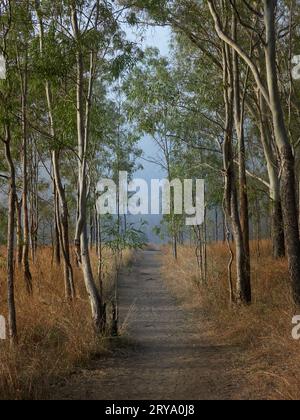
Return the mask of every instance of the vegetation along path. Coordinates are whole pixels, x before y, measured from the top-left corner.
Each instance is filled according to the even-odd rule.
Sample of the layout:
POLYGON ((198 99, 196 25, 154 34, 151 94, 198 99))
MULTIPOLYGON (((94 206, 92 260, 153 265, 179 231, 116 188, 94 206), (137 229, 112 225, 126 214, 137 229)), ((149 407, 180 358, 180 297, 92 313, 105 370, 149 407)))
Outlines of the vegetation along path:
POLYGON ((89 369, 78 371, 57 389, 55 398, 66 399, 110 400, 147 399, 161 400, 192 399, 230 399, 238 397, 242 385, 238 378, 234 377, 231 372, 237 353, 237 349, 214 343, 207 333, 208 328, 207 321, 198 319, 196 315, 188 313, 181 308, 170 294, 160 274, 159 250, 149 249, 140 253, 130 273, 124 274, 121 279, 119 293, 121 319, 123 323, 123 335, 113 351, 93 362, 89 369))

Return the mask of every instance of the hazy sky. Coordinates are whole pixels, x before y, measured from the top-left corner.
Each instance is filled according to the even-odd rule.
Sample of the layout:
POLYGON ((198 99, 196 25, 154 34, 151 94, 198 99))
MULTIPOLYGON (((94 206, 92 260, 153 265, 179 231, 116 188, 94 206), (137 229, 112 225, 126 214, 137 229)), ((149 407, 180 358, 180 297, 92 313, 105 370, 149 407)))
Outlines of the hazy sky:
MULTIPOLYGON (((129 38, 133 40, 139 44, 142 49, 145 49, 149 47, 155 47, 159 49, 162 55, 168 56, 170 51, 169 49, 170 35, 171 37, 169 28, 155 27, 149 27, 149 29, 145 29, 142 33, 139 31, 135 32, 131 30, 128 30, 129 38)), ((139 171, 137 175, 148 180, 148 179, 155 178, 164 177, 165 175, 159 166, 150 163, 143 160, 140 161, 144 167, 144 171, 139 171)), ((149 136, 145 136, 142 140, 141 138, 140 146, 144 153, 144 157, 147 158, 153 159, 157 156, 158 152, 157 148, 153 140, 149 136)))
MULTIPOLYGON (((141 33, 135 33, 129 30, 129 37, 138 43, 143 50, 149 47, 155 47, 159 49, 162 55, 168 56, 170 51, 169 48, 170 36, 170 32, 168 28, 156 27, 152 27, 142 33, 143 40, 141 37, 141 33)), ((158 179, 165 178, 166 175, 160 166, 153 164, 141 159, 140 163, 143 165, 144 169, 137 172, 135 177, 145 179, 149 182, 153 178, 158 179)), ((143 151, 144 157, 153 160, 159 153, 156 145, 151 137, 147 136, 141 139, 139 146, 143 151)), ((153 235, 152 231, 154 226, 159 225, 161 221, 161 216, 150 216, 143 216, 142 219, 148 221, 148 227, 147 232, 149 241, 153 242, 157 242, 158 238, 153 235)), ((141 219, 140 215, 137 219, 141 219)))

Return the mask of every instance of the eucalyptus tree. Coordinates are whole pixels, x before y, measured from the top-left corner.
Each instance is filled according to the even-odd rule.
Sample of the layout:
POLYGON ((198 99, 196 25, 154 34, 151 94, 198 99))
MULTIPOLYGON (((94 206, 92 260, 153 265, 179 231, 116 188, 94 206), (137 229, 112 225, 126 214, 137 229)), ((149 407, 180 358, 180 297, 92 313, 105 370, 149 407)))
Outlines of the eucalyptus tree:
MULTIPOLYGON (((295 151, 298 147, 290 130, 293 121, 291 110, 297 108, 290 105, 296 102, 294 85, 291 77, 293 52, 292 52, 295 29, 294 18, 296 2, 274 1, 254 2, 253 6, 247 2, 237 1, 232 2, 210 1, 197 2, 193 0, 185 2, 178 1, 156 2, 149 1, 138 2, 121 1, 132 7, 132 13, 142 11, 147 12, 146 20, 171 26, 175 32, 182 32, 219 70, 224 72, 224 63, 230 71, 231 86, 233 93, 238 86, 234 81, 237 59, 244 70, 240 72, 245 82, 249 80, 248 86, 255 86, 258 97, 255 114, 251 111, 253 119, 260 124, 261 138, 264 148, 270 182, 263 185, 269 186, 272 205, 274 252, 275 257, 283 255, 281 220, 281 207, 283 211, 283 222, 291 282, 295 301, 299 302, 299 242, 298 211, 296 203, 295 165, 295 151), (226 61, 222 62, 220 58, 225 49, 226 61), (286 57, 277 65, 284 51, 287 52, 286 57)), ((245 169, 239 165, 240 181, 245 178, 245 169)), ((237 111, 237 96, 226 98, 233 102, 237 111)), ((238 126, 237 113, 235 113, 236 129, 238 126)), ((243 185, 239 185, 241 199, 243 185)), ((140 15, 135 15, 136 21, 140 19, 140 15)), ((244 107, 244 100, 240 103, 244 107)))
POLYGON ((117 75, 130 61, 134 53, 134 45, 125 40, 122 32, 119 27, 117 19, 120 14, 111 2, 97 1, 71 1, 69 5, 70 36, 73 44, 76 61, 74 68, 76 99, 77 137, 78 177, 78 213, 75 232, 75 247, 78 261, 82 270, 91 305, 95 329, 99 332, 104 330, 102 297, 97 289, 92 270, 88 243, 87 216, 89 187, 88 182, 88 158, 91 146, 91 117, 93 108, 95 104, 95 83, 98 78, 103 80, 108 72, 117 75))
MULTIPOLYGON (((9 28, 3 35, 3 41, 5 45, 7 57, 7 69, 13 73, 14 77, 14 85, 15 89, 13 93, 16 101, 13 108, 9 108, 10 116, 14 121, 14 135, 20 142, 20 158, 22 182, 22 200, 18 203, 18 207, 22 207, 23 213, 18 212, 19 216, 23 215, 23 224, 19 223, 19 231, 23 228, 22 249, 22 259, 20 252, 19 257, 19 262, 23 261, 23 271, 25 283, 28 293, 32 294, 32 279, 30 269, 29 257, 30 241, 29 222, 28 199, 28 159, 29 153, 28 149, 29 143, 30 133, 28 125, 29 93, 29 87, 30 59, 28 54, 29 44, 32 39, 32 24, 29 3, 28 1, 20 3, 11 1, 12 2, 2 2, 3 10, 2 20, 7 19, 8 13, 11 17, 9 28)), ((17 194, 14 195, 17 202, 17 194)), ((21 249, 20 240, 19 242, 20 251, 21 249)), ((15 170, 15 177, 17 175, 15 170)))
MULTIPOLYGON (((278 37, 277 26, 281 24, 276 19, 278 11, 278 1, 274 0, 264 0, 262 5, 255 4, 255 8, 250 8, 249 12, 256 15, 256 21, 261 21, 263 24, 265 41, 262 47, 264 51, 265 61, 264 71, 266 75, 266 83, 262 76, 262 71, 257 67, 255 62, 252 58, 239 42, 234 40, 223 25, 220 19, 220 11, 217 3, 210 0, 207 1, 214 23, 216 32, 220 38, 228 47, 236 52, 247 65, 251 71, 258 88, 272 115, 272 124, 274 132, 274 137, 279 155, 281 171, 280 181, 280 185, 283 213, 284 227, 286 247, 289 266, 289 270, 294 299, 295 303, 300 304, 300 247, 298 217, 298 213, 296 195, 295 172, 295 162, 291 140, 287 128, 284 116, 284 109, 279 86, 279 72, 277 64, 277 45, 278 37)), ((236 5, 232 7, 234 13, 238 13, 236 5)))
MULTIPOLYGON (((132 5, 132 10, 142 10, 149 14, 145 17, 152 21, 171 26, 175 33, 183 33, 193 46, 197 48, 203 57, 209 59, 209 66, 213 68, 213 73, 217 68, 218 74, 217 79, 225 81, 224 77, 226 70, 224 66, 231 59, 229 55, 224 61, 224 50, 223 45, 215 34, 212 26, 209 21, 209 11, 203 2, 199 3, 192 0, 183 3, 179 1, 157 2, 124 2, 132 5)), ((234 119, 230 120, 226 127, 226 114, 223 119, 223 131, 224 139, 222 151, 224 157, 225 193, 226 213, 235 237, 237 261, 237 293, 238 299, 246 303, 251 302, 250 274, 249 235, 247 200, 245 155, 244 151, 243 136, 240 136, 240 150, 239 157, 242 161, 238 165, 240 180, 244 182, 240 187, 240 193, 238 197, 237 193, 236 170, 234 159, 234 154, 229 150, 232 148, 233 130, 234 119), (242 206, 237 202, 239 197, 243 198, 242 206)), ((242 112, 236 112, 236 127, 242 135, 241 124, 245 121, 242 117, 242 112)), ((226 89, 227 85, 225 85, 223 94, 225 106, 228 99, 226 89)))
POLYGON ((62 116, 67 116, 70 122, 70 108, 65 106, 69 94, 66 91, 67 85, 71 89, 70 83, 68 83, 68 74, 75 60, 72 58, 70 42, 66 36, 61 31, 58 23, 61 16, 54 6, 49 3, 42 7, 39 1, 35 1, 35 10, 38 24, 37 27, 39 35, 39 52, 40 54, 37 58, 36 67, 37 73, 42 79, 44 86, 45 108, 47 109, 49 124, 49 138, 51 138, 51 159, 53 172, 55 210, 55 224, 58 235, 57 243, 59 243, 63 258, 64 264, 65 294, 68 299, 73 299, 75 296, 75 290, 70 252, 69 227, 69 214, 68 203, 61 173, 61 164, 60 159, 62 151, 70 146, 68 139, 69 130, 66 130, 66 119, 62 120, 62 116), (45 30, 45 23, 49 23, 49 31, 45 30))
POLYGON ((11 343, 15 343, 17 339, 17 328, 15 298, 14 253, 15 229, 15 214, 16 192, 16 171, 14 158, 13 141, 13 131, 12 127, 14 122, 10 113, 16 104, 15 97, 15 88, 17 75, 15 62, 12 56, 12 35, 14 28, 13 21, 15 9, 9 0, 0 4, 0 24, 1 38, 0 51, 5 60, 6 66, 6 79, 0 81, 0 99, 1 103, 0 112, 0 137, 4 150, 4 154, 6 161, 6 168, 8 175, 3 176, 8 180, 8 190, 9 192, 8 205, 7 242, 7 280, 8 324, 11 343))
POLYGON ((30 73, 29 43, 32 37, 33 26, 29 0, 25 0, 22 4, 16 4, 16 14, 14 18, 18 24, 16 31, 16 57, 20 80, 21 102, 21 116, 22 138, 22 163, 23 185, 22 201, 23 219, 23 253, 22 257, 24 278, 28 294, 33 293, 32 278, 29 258, 30 242, 29 213, 29 197, 28 190, 29 184, 28 179, 29 165, 28 167, 29 145, 29 137, 30 135, 28 123, 29 95, 29 71, 30 73))

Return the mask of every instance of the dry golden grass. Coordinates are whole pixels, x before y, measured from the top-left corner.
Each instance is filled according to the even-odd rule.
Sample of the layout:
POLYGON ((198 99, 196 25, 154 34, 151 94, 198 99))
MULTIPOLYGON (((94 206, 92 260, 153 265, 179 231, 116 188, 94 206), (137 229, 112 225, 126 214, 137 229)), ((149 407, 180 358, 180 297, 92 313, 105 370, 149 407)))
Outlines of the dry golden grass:
MULTIPOLYGON (((19 340, 18 345, 13 351, 6 341, 0 343, 0 399, 31 399, 46 398, 52 382, 69 373, 77 366, 88 362, 91 356, 105 350, 106 343, 105 339, 96 339, 91 322, 90 309, 80 270, 74 269, 77 298, 75 302, 71 304, 67 303, 64 296, 64 287, 62 269, 51 262, 52 254, 49 248, 39 249, 37 260, 32 270, 34 289, 34 297, 29 297, 26 293, 21 272, 16 272, 16 299, 19 340)), ((0 314, 7 316, 6 302, 5 271, 5 259, 2 255, 0 259, 0 314)), ((108 296, 115 274, 115 270, 112 255, 106 254, 106 265, 105 289, 108 296)), ((132 256, 129 251, 124 254, 124 264, 128 264, 132 256)), ((92 256, 95 269, 97 264, 96 256, 92 256)))
POLYGON ((241 347, 239 374, 246 376, 251 387, 250 394, 251 398, 276 399, 300 399, 300 342, 292 339, 292 317, 296 314, 300 315, 292 301, 288 280, 287 265, 286 260, 274 261, 271 256, 270 242, 265 241, 260 244, 260 255, 258 255, 256 244, 252 243, 252 264, 253 304, 248 307, 236 307, 230 308, 228 304, 229 296, 227 278, 228 251, 226 246, 222 243, 211 245, 208 251, 208 286, 199 285, 194 249, 187 247, 180 248, 178 264, 174 263, 170 249, 165 247, 163 261, 163 273, 169 284, 170 288, 181 301, 183 305, 187 305, 191 308, 201 308, 209 319, 213 320, 215 327, 212 333, 224 342, 237 345, 241 347))

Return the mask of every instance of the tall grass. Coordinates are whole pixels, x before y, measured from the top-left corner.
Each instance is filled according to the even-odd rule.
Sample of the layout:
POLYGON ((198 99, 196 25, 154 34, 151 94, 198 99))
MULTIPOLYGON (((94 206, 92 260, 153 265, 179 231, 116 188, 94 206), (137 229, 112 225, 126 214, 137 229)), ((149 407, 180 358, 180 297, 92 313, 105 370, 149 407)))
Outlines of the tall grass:
POLYGON ((187 247, 181 247, 178 262, 174 263, 171 250, 165 247, 163 259, 163 273, 171 289, 184 305, 188 306, 192 309, 201 309, 214 323, 215 327, 212 334, 222 341, 240 346, 242 350, 240 355, 241 361, 241 369, 240 373, 246 376, 253 389, 252 398, 281 399, 300 399, 300 342, 292 340, 292 317, 296 314, 300 315, 292 302, 287 269, 287 263, 285 259, 274 261, 271 256, 271 244, 264 240, 260 245, 260 250, 258 254, 257 243, 252 243, 252 272, 253 304, 248 307, 230 307, 227 277, 228 251, 226 246, 220 243, 209 246, 208 253, 208 280, 207 285, 200 285, 194 249, 187 247))
MULTIPOLYGON (((5 341, 0 342, 0 399, 30 399, 47 398, 52 383, 72 371, 75 367, 88 361, 93 353, 98 353, 105 350, 105 339, 99 339, 94 336, 91 320, 90 309, 80 270, 76 267, 74 271, 77 297, 73 303, 68 303, 65 298, 62 267, 52 264, 52 253, 50 248, 44 248, 39 250, 36 262, 32 267, 34 293, 32 297, 27 295, 21 271, 17 270, 16 275, 16 300, 19 343, 14 349, 10 348, 9 343, 5 341)), ((2 255, 0 269, 0 314, 7 316, 5 277, 5 257, 2 255)), ((109 296, 115 273, 115 267, 112 256, 107 252, 106 259, 105 294, 109 296)), ((131 255, 128 251, 124 257, 124 265, 130 260, 131 255)), ((97 261, 96 256, 92 254, 93 264, 96 272, 97 261)))

